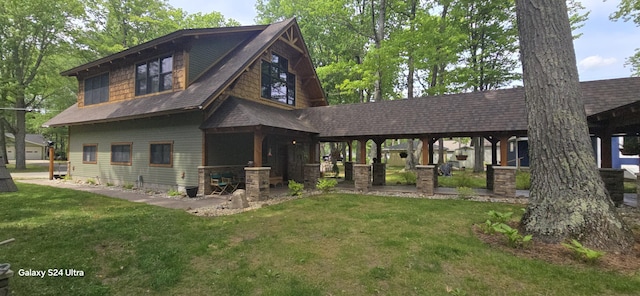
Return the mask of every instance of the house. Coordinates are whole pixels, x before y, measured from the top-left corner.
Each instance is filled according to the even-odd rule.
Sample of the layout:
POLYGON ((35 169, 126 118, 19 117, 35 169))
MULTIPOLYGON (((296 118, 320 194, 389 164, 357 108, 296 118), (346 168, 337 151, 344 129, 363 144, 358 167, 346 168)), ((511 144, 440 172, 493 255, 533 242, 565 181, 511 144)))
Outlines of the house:
MULTIPOLYGON (((42 135, 36 134, 25 134, 25 160, 42 160, 47 158, 47 154, 46 150, 47 144, 45 139, 42 135)), ((5 133, 5 137, 7 141, 6 145, 8 160, 15 160, 16 157, 15 152, 15 138, 13 134, 9 133, 5 133)))
MULTIPOLYGON (((268 25, 205 29, 181 30, 95 61, 67 70, 61 74, 78 78, 78 102, 44 124, 69 127, 69 174, 75 179, 92 178, 104 183, 183 188, 197 185, 200 193, 210 194, 209 174, 228 173, 244 181, 250 198, 268 198, 269 185, 292 179, 313 186, 320 174, 319 142, 346 142, 353 153, 352 142, 359 141, 357 163, 352 163, 352 152, 345 156, 345 174, 353 178, 356 189, 365 191, 371 184, 371 173, 375 184, 384 184, 385 163, 366 164, 366 143, 372 139, 377 147, 377 160, 383 159, 381 145, 386 139, 418 139, 422 140, 422 164, 433 164, 434 143, 440 138, 481 136, 489 141, 492 166, 508 166, 507 147, 509 138, 527 136, 527 125, 523 88, 517 88, 435 96, 424 99, 400 100, 344 105, 328 106, 295 18, 268 25)), ((591 133, 600 137, 604 147, 610 147, 612 135, 640 131, 640 96, 640 78, 624 78, 580 83, 591 133)), ((611 168, 611 153, 601 151, 602 167, 611 168)), ((515 187, 499 192, 515 192, 515 187)), ((500 168, 501 173, 514 173, 500 168)))
POLYGON ((69 126, 69 174, 76 179, 96 178, 104 183, 183 188, 203 183, 203 176, 217 169, 241 176, 248 162, 257 167, 271 167, 270 175, 275 178, 302 180, 303 163, 309 159, 313 138, 317 133, 313 127, 297 122, 288 110, 328 105, 295 18, 273 24, 237 27, 181 30, 86 64, 65 71, 60 74, 77 78, 79 90, 76 103, 49 121, 45 126, 69 126))

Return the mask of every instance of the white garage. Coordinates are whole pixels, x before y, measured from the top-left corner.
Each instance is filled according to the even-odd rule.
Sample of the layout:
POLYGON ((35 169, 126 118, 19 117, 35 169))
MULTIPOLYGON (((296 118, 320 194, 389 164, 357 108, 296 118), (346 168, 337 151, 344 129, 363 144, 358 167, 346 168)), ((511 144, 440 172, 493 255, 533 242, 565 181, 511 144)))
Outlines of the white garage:
MULTIPOLYGON (((25 156, 26 160, 42 160, 47 158, 45 153, 47 145, 45 140, 42 135, 34 134, 27 134, 25 137, 25 156)), ((15 160, 15 137, 10 133, 5 134, 7 142, 7 155, 9 160, 15 160)))

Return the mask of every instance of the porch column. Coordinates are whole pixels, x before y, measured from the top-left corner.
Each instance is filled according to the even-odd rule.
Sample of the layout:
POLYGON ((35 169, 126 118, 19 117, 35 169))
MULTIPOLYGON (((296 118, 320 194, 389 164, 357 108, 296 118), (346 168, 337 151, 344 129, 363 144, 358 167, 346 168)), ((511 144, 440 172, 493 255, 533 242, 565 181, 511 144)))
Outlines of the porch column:
POLYGON ((359 164, 366 164, 366 146, 367 140, 365 139, 363 140, 358 140, 359 144, 359 148, 358 161, 359 164))
POLYGON ((304 167, 304 185, 306 189, 315 189, 319 178, 320 178, 320 164, 318 163, 315 163, 311 164, 305 164, 304 167))
POLYGON ((249 201, 257 201, 268 200, 270 193, 269 179, 271 167, 245 167, 246 196, 249 201))
POLYGON ((309 162, 307 163, 312 164, 319 163, 318 151, 319 149, 319 143, 316 139, 312 139, 310 144, 309 147, 309 162))
POLYGON ((616 206, 622 205, 624 201, 624 169, 601 168, 599 171, 602 179, 608 192, 610 197, 616 206))
MULTIPOLYGON (((432 165, 430 164, 435 164, 433 156, 433 154, 435 151, 434 146, 435 142, 439 140, 439 138, 430 138, 428 142, 428 148, 430 153, 429 162, 426 164, 432 165)), ((438 162, 444 163, 445 161, 444 159, 446 155, 446 151, 444 154, 443 152, 443 160, 438 162)))
POLYGON ((612 168, 612 142, 611 137, 612 139, 611 133, 606 132, 598 136, 601 138, 601 168, 612 168))
POLYGON ((499 139, 500 143, 500 166, 507 166, 508 164, 508 153, 507 155, 508 149, 508 141, 509 137, 503 137, 499 139))
POLYGON ((371 187, 371 166, 366 164, 354 164, 354 183, 356 191, 364 192, 368 192, 371 187))
MULTIPOLYGON (((516 195, 516 167, 499 166, 493 168, 493 176, 494 180, 493 187, 493 194, 497 196, 514 198, 516 195)), ((501 146, 502 148, 502 141, 501 146)))
POLYGON ((486 138, 491 144, 491 152, 492 158, 491 165, 496 166, 497 166, 497 144, 499 140, 493 137, 486 137, 486 138))
POLYGON ((422 159, 421 164, 426 165, 431 163, 431 156, 430 152, 432 151, 432 144, 429 138, 425 137, 424 137, 420 139, 422 143, 422 159))
POLYGON ((379 138, 374 140, 377 148, 376 151, 376 161, 372 164, 373 174, 373 180, 372 185, 377 185, 382 186, 386 185, 386 164, 382 162, 382 143, 385 140, 379 138))
POLYGON ((417 178, 416 182, 417 192, 422 195, 431 196, 435 194, 435 189, 438 185, 437 172, 437 165, 416 165, 417 173, 417 178))
POLYGON ((254 145, 253 149, 254 155, 253 154, 254 167, 262 167, 262 143, 265 137, 261 130, 256 130, 254 133, 254 145))
POLYGON ((352 148, 352 141, 347 141, 348 151, 349 152, 348 155, 348 161, 351 162, 353 161, 352 158, 353 153, 352 148))

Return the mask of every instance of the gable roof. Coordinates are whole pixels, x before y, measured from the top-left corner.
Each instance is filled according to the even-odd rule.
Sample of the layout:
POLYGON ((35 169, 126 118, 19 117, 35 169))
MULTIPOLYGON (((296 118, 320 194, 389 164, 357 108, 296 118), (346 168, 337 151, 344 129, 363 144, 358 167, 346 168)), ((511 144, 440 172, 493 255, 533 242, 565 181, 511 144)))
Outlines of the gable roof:
POLYGON ((284 21, 264 26, 256 26, 190 30, 182 30, 159 38, 102 59, 65 71, 62 75, 73 75, 78 72, 148 48, 188 36, 202 34, 226 33, 236 30, 244 32, 254 30, 254 34, 211 68, 184 90, 173 92, 161 93, 153 96, 112 103, 86 106, 82 108, 75 104, 44 124, 47 126, 61 126, 114 121, 176 113, 205 108, 217 97, 236 79, 240 76, 247 67, 257 60, 264 51, 277 41, 279 37, 291 26, 298 26, 294 17, 284 21))
POLYGON ((230 97, 218 108, 210 118, 201 125, 200 129, 217 129, 258 126, 265 126, 312 133, 319 133, 313 126, 311 122, 301 120, 298 115, 290 110, 274 107, 243 99, 230 97))
MULTIPOLYGON (((25 142, 34 145, 43 147, 47 146, 46 141, 43 135, 37 134, 25 134, 25 142)), ((11 133, 5 133, 5 137, 14 142, 15 142, 15 136, 11 133)))

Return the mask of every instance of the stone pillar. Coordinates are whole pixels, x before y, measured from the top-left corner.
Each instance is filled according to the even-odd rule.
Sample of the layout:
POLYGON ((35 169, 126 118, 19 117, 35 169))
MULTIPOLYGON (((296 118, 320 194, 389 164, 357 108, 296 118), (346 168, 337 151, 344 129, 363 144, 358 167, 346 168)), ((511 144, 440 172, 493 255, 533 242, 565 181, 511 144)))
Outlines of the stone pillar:
POLYGON ((353 179, 353 162, 349 161, 347 162, 345 162, 344 165, 345 181, 352 181, 353 179))
POLYGON ((486 189, 492 191, 494 188, 494 172, 493 165, 486 165, 486 189))
POLYGON ((319 163, 317 164, 305 164, 304 167, 304 185, 306 189, 315 189, 319 178, 320 178, 320 165, 319 163))
POLYGON ((599 169, 601 177, 604 182, 606 190, 609 192, 610 197, 616 206, 622 205, 624 200, 624 170, 620 169, 602 168, 599 169))
POLYGON ((0 275, 0 296, 7 296, 11 295, 10 291, 9 282, 10 278, 12 277, 14 273, 12 270, 9 270, 5 273, 0 275))
POLYGON ((417 177, 416 184, 418 193, 424 195, 431 196, 435 194, 435 189, 438 185, 438 180, 437 165, 416 165, 417 173, 417 177))
POLYGON ((516 196, 516 167, 495 166, 497 167, 493 167, 494 172, 493 193, 495 196, 515 198, 516 196))
POLYGON ((356 164, 353 166, 354 170, 354 183, 356 191, 364 192, 368 192, 371 187, 371 166, 364 164, 356 164))
POLYGON ((384 163, 375 163, 372 165, 373 169, 373 181, 372 185, 378 185, 382 186, 386 185, 386 164, 384 163))
POLYGON ((270 194, 269 179, 271 167, 246 167, 245 170, 246 178, 245 176, 246 184, 246 196, 249 201, 258 201, 267 200, 270 194))

